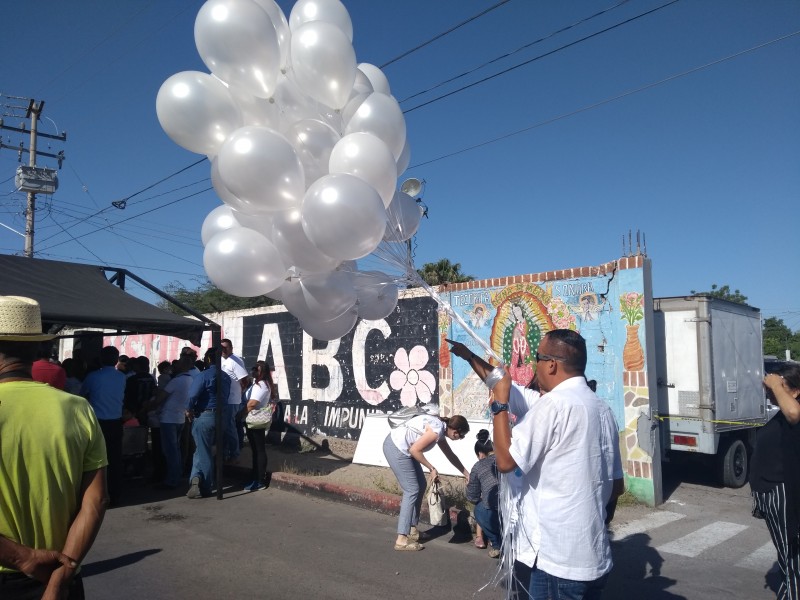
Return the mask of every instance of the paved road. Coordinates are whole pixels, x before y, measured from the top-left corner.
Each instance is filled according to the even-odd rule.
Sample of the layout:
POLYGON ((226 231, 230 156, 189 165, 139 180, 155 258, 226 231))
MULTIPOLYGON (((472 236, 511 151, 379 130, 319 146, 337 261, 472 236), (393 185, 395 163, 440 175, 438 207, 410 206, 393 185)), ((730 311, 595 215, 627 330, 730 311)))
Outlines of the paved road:
MULTIPOLYGON (((491 576, 498 563, 468 543, 449 543, 454 538, 451 532, 428 544, 423 552, 401 553, 393 551, 395 518, 337 503, 309 498, 301 495, 271 489, 255 493, 230 495, 220 502, 214 498, 195 500, 179 497, 118 508, 109 511, 99 536, 84 565, 86 596, 92 600, 187 598, 195 600, 227 598, 248 599, 380 600, 440 598, 470 598, 491 576)), ((477 599, 503 597, 496 589, 473 597, 477 599)))
MULTIPOLYGON (((450 532, 430 543, 421 553, 396 553, 392 548, 396 519, 345 505, 272 489, 252 494, 232 494, 223 500, 135 496, 132 505, 109 511, 103 529, 84 566, 87 595, 91 600, 139 598, 232 598, 386 600, 416 598, 504 598, 504 590, 495 588, 477 592, 494 575, 497 563, 450 532)), ((748 489, 728 490, 701 483, 676 483, 666 504, 656 510, 624 507, 619 510, 613 545, 616 566, 608 583, 606 599, 657 600, 681 599, 766 600, 775 597, 765 578, 774 565, 774 555, 764 523, 751 518, 748 489)))

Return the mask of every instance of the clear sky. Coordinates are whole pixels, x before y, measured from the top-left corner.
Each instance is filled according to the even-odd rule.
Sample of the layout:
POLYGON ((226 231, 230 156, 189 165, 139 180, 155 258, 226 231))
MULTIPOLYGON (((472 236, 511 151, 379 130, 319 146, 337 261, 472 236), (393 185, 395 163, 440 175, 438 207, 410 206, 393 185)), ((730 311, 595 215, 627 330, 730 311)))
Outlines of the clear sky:
MULTIPOLYGON (((415 239, 416 266, 443 258, 461 263, 464 273, 483 278, 599 264, 621 257, 628 232, 642 231, 652 263, 655 296, 669 296, 710 289, 712 282, 737 288, 768 316, 777 316, 795 330, 800 329, 800 39, 800 3, 795 0, 547 0, 402 0, 343 0, 352 18, 357 59, 380 66, 493 6, 499 6, 384 68, 394 94, 405 111, 412 156, 407 176, 426 180, 423 200, 430 210, 415 239), (453 94, 456 89, 509 69, 506 73, 453 94), (436 87, 463 72, 466 76, 436 87)), ((207 213, 221 203, 210 188, 207 160, 145 191, 141 191, 202 158, 174 144, 160 128, 155 111, 155 97, 165 78, 184 70, 206 70, 194 46, 193 23, 202 2, 170 0, 42 0, 36 3, 8 2, 2 6, 0 93, 45 101, 41 132, 68 131, 67 143, 40 140, 39 150, 66 151, 57 194, 39 198, 35 245, 37 257, 126 267, 157 286, 176 280, 192 288, 203 275, 200 227, 207 213), (130 197, 122 211, 110 203, 130 197)), ((24 226, 24 194, 13 192, 17 152, 3 149, 0 160, 0 253, 22 253, 24 226)), ((27 138, 5 131, 2 142, 16 146, 27 138)), ((20 113, 6 106, 23 103, 3 96, 4 115, 20 113)), ((287 17, 294 2, 278 0, 287 17)), ((19 119, 5 115, 5 124, 19 126, 19 119)))

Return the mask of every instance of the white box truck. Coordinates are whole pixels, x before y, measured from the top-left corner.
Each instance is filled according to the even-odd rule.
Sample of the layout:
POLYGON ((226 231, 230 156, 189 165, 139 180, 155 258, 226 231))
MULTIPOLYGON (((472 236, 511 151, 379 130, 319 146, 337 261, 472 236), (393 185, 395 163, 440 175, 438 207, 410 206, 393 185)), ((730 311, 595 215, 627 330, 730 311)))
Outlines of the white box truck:
POLYGON ((756 430, 768 420, 768 404, 763 388, 763 370, 762 323, 759 309, 745 305, 705 296, 654 298, 654 321, 658 399, 662 447, 666 459, 693 454, 695 459, 704 458, 713 464, 720 481, 728 487, 740 487, 746 483, 748 474, 748 456, 752 449, 756 430))

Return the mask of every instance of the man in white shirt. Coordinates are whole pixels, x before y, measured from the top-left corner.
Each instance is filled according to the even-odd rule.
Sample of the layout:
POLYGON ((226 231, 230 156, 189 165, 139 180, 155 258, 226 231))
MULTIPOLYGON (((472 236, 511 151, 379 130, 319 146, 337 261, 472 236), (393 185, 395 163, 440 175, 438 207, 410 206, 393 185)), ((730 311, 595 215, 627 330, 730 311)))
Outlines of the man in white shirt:
POLYGON ((224 442, 224 457, 226 461, 234 462, 238 459, 243 439, 237 431, 236 417, 242 402, 242 395, 249 385, 249 375, 241 358, 233 354, 232 342, 228 339, 221 339, 221 346, 222 357, 221 364, 221 370, 232 380, 227 404, 224 408, 223 416, 224 430, 223 438, 224 442))
POLYGON ((536 377, 542 393, 511 431, 506 413, 512 391, 511 378, 506 374, 494 388, 493 416, 495 449, 498 469, 504 473, 513 472, 522 479, 523 494, 518 508, 520 526, 514 540, 515 559, 530 569, 529 595, 532 600, 562 598, 594 600, 599 598, 613 564, 606 527, 607 509, 625 489, 619 445, 619 430, 609 406, 591 391, 584 375, 586 363, 586 343, 579 334, 570 330, 554 330, 543 336, 536 354, 536 377))

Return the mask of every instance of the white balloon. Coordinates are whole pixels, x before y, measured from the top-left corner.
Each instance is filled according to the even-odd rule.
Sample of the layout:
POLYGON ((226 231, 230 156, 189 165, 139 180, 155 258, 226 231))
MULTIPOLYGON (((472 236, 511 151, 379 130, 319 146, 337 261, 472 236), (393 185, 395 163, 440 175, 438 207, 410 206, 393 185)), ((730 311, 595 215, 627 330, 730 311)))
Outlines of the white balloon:
POLYGON ((393 312, 397 304, 399 295, 399 289, 390 276, 380 271, 354 272, 354 285, 358 298, 357 304, 359 317, 366 320, 374 320, 383 319, 393 312))
POLYGON ((291 61, 293 77, 298 87, 310 97, 335 109, 340 109, 346 104, 355 79, 356 67, 355 52, 351 42, 341 30, 334 25, 323 21, 311 21, 299 26, 291 35, 291 61))
POLYGON ((343 260, 358 259, 371 253, 379 244, 385 232, 386 222, 386 212, 378 192, 363 180, 348 174, 330 174, 320 179, 310 186, 303 201, 302 210, 303 229, 308 237, 324 254, 343 260))
POLYGON ((353 28, 350 16, 344 5, 338 0, 298 0, 292 8, 289 19, 289 28, 293 33, 304 24, 313 21, 324 21, 337 27, 345 34, 351 43, 353 39, 353 28))
POLYGON ((369 81, 372 87, 372 91, 379 92, 387 95, 391 95, 390 85, 386 76, 380 68, 370 63, 360 63, 356 66, 360 72, 364 74, 369 81))
POLYGON ((259 126, 245 126, 234 132, 220 149, 218 160, 219 176, 224 186, 245 205, 244 212, 257 213, 286 210, 299 206, 305 190, 305 182, 302 165, 294 149, 284 136, 271 128, 259 126))
POLYGON ((288 128, 285 135, 290 143, 294 148, 304 168, 306 187, 321 177, 329 173, 329 164, 332 151, 341 137, 333 128, 319 120, 311 119, 304 119, 296 122, 288 128))
POLYGON ((356 71, 356 76, 351 94, 351 96, 363 94, 370 94, 375 91, 376 91, 367 75, 361 69, 359 64, 356 71))
POLYGON ((417 231, 419 227, 422 215, 422 211, 420 205, 409 195, 401 191, 397 191, 394 195, 393 199, 387 210, 387 226, 384 239, 390 242, 397 242, 406 241, 412 237, 417 231))
MULTIPOLYGON (((241 226, 256 231, 274 243, 273 234, 274 217, 283 214, 280 211, 276 212, 250 215, 234 210, 234 215, 241 226)), ((284 259, 284 265, 288 265, 284 259)))
POLYGON ((340 111, 341 118, 345 129, 356 112, 361 105, 369 96, 372 92, 367 92, 358 94, 351 95, 346 104, 340 111))
POLYGON ((211 158, 211 168, 210 173, 212 185, 219 198, 227 205, 239 213, 244 214, 251 214, 249 204, 244 202, 234 195, 224 184, 219 174, 218 157, 211 158))
POLYGON ((281 9, 274 0, 255 0, 268 14, 274 27, 280 51, 280 67, 282 70, 286 68, 288 62, 290 39, 290 32, 287 18, 281 9))
POLYGON ((273 221, 272 240, 281 254, 285 264, 294 266, 297 271, 303 274, 327 272, 336 269, 339 264, 339 260, 324 254, 309 240, 302 227, 301 214, 298 209, 281 213, 276 213, 273 221))
POLYGON ((327 321, 323 321, 312 319, 300 320, 300 324, 304 331, 315 339, 326 341, 331 341, 343 337, 353 329, 358 319, 358 311, 354 308, 337 318, 327 321))
POLYGON ((274 93, 280 66, 280 50, 275 28, 267 12, 253 0, 207 0, 200 9, 195 21, 194 32, 196 46, 203 61, 214 74, 227 83, 245 90, 258 97, 267 98, 274 93))
POLYGON ((369 133, 357 132, 345 136, 335 144, 330 155, 329 173, 347 173, 360 178, 372 186, 380 195, 385 208, 391 203, 397 183, 396 162, 391 151, 383 141, 369 133))
POLYGON ((156 110, 159 122, 166 133, 175 143, 188 150, 201 154, 216 155, 226 138, 242 125, 242 116, 231 94, 223 83, 211 75, 195 71, 186 71, 171 76, 164 82, 159 90, 156 101, 156 110))
POLYGON ((399 177, 405 172, 409 165, 411 156, 410 152, 410 144, 407 138, 400 156, 397 160, 397 177, 399 177))
POLYGON ((241 226, 235 215, 234 211, 228 205, 221 205, 212 210, 207 216, 204 221, 201 230, 201 239, 204 247, 208 242, 215 234, 228 229, 241 226))
POLYGON ((303 275, 286 282, 281 288, 284 304, 289 311, 300 320, 316 319, 322 321, 326 321, 337 318, 354 307, 358 298, 353 286, 351 273, 336 270, 323 273, 303 275))
POLYGON ((391 150, 396 160, 401 156, 406 137, 406 126, 404 117, 401 108, 394 97, 378 92, 374 92, 363 101, 349 120, 345 129, 345 135, 357 132, 371 133, 384 141, 391 150))
POLYGON ((236 104, 240 109, 242 116, 243 125, 258 125, 270 127, 274 129, 278 128, 280 121, 280 115, 278 107, 275 103, 267 99, 254 96, 236 87, 231 87, 230 91, 236 104))
POLYGON ((214 235, 208 242, 205 248, 203 257, 204 267, 209 278, 217 287, 230 294, 242 297, 253 297, 271 292, 282 284, 286 271, 276 247, 263 236, 253 230, 242 227, 232 227, 214 235))

